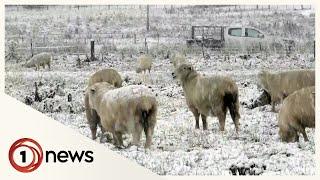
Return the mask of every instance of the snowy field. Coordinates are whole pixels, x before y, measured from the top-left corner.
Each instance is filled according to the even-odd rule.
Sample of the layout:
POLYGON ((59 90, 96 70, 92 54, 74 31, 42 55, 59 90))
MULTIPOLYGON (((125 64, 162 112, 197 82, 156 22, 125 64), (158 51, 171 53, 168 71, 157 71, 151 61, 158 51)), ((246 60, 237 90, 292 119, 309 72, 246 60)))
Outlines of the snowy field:
MULTIPOLYGON (((266 57, 263 53, 254 54, 248 59, 242 59, 236 53, 227 58, 220 52, 206 50, 209 58, 204 59, 200 51, 187 50, 187 60, 192 63, 198 72, 207 76, 216 74, 230 76, 236 81, 239 89, 241 123, 239 136, 236 137, 233 123, 228 112, 226 122, 226 131, 223 135, 219 130, 217 117, 208 117, 208 130, 203 131, 200 124, 200 130, 195 130, 195 121, 191 112, 187 107, 181 86, 171 76, 173 69, 169 59, 155 52, 151 74, 143 84, 151 88, 156 95, 159 106, 155 131, 153 138, 153 144, 150 150, 144 150, 143 146, 139 147, 133 146, 120 150, 116 148, 109 142, 104 143, 107 149, 111 149, 160 175, 231 175, 234 169, 241 171, 247 170, 256 175, 314 175, 316 170, 315 163, 315 152, 314 129, 306 129, 310 142, 304 142, 302 136, 299 143, 284 143, 279 140, 277 121, 277 113, 271 112, 271 106, 267 105, 253 109, 247 109, 244 105, 252 103, 251 100, 257 98, 261 93, 256 84, 256 75, 262 69, 273 71, 307 68, 314 68, 313 54, 297 52, 287 56, 279 54, 270 54, 266 57)), ((80 69, 76 64, 76 56, 69 53, 61 54, 55 53, 51 71, 47 69, 38 71, 31 68, 25 68, 21 66, 23 61, 18 63, 14 60, 6 60, 5 92, 23 102, 27 99, 33 99, 35 90, 34 83, 39 84, 39 94, 43 97, 59 89, 53 98, 47 98, 39 102, 32 102, 31 106, 89 138, 91 134, 85 116, 83 99, 86 86, 89 75, 102 68, 112 67, 118 71, 124 80, 123 86, 141 83, 141 76, 135 72, 137 54, 125 55, 125 59, 119 52, 112 51, 99 60, 88 63, 83 63, 80 69), (68 95, 73 98, 68 103, 68 95)), ((14 24, 13 17, 17 14, 30 13, 28 9, 20 12, 6 11, 6 24, 14 24)), ((303 16, 309 21, 309 13, 307 16, 301 15, 307 11, 296 12, 297 17, 303 16)), ((131 141, 131 137, 126 135, 125 146, 131 141)), ((140 16, 140 13, 133 13, 132 17, 140 16)), ((251 23, 255 21, 249 18, 245 19, 251 23)), ((143 135, 141 143, 145 140, 143 135)), ((234 17, 238 17, 236 12, 234 17)), ((116 25, 121 27, 121 23, 116 25)), ((308 29, 307 25, 304 29, 308 29)))

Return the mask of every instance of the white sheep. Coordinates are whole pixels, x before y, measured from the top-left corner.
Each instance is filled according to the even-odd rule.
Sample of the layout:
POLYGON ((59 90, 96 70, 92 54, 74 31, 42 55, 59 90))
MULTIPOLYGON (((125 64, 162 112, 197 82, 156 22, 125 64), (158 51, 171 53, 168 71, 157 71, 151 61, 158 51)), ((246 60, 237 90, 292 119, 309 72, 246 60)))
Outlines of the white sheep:
POLYGON ((275 104, 280 102, 286 97, 295 91, 305 87, 312 86, 316 85, 315 84, 315 71, 313 70, 290 70, 292 71, 288 71, 277 73, 271 73, 264 71, 258 74, 259 84, 263 89, 269 93, 271 97, 272 111, 275 112, 275 104))
MULTIPOLYGON (((122 86, 122 80, 120 75, 116 70, 107 68, 108 69, 103 69, 96 72, 90 76, 88 84, 88 87, 96 83, 102 82, 106 82, 110 84, 110 86, 106 86, 104 87, 110 90, 111 89, 117 88, 122 86)), ((101 126, 100 122, 100 118, 96 112, 91 106, 90 108, 89 99, 89 95, 87 91, 86 92, 84 101, 85 103, 85 108, 87 120, 90 127, 91 132, 92 136, 92 139, 96 139, 97 124, 98 125, 99 125, 102 132, 104 134, 104 130, 101 126)), ((101 138, 102 140, 102 135, 101 138)))
POLYGON ((100 118, 102 127, 107 131, 113 134, 114 144, 119 147, 123 146, 122 135, 124 133, 133 134, 133 140, 132 144, 139 145, 142 129, 145 133, 146 137, 145 149, 151 147, 152 136, 156 122, 157 106, 157 102, 150 89, 142 85, 132 85, 111 90, 108 88, 109 84, 107 83, 96 83, 88 88, 90 107, 96 111, 100 118))
POLYGON ((219 120, 220 127, 220 131, 224 131, 226 114, 228 108, 234 124, 237 134, 239 130, 239 121, 240 117, 239 110, 239 103, 238 88, 234 81, 228 77, 218 76, 204 77, 199 74, 195 71, 191 65, 187 64, 182 64, 177 68, 173 74, 174 79, 177 76, 182 84, 188 107, 192 112, 195 117, 196 123, 196 129, 200 128, 199 127, 199 116, 201 115, 204 130, 208 129, 206 120, 207 116, 217 116, 219 120))
POLYGON ((123 81, 119 73, 115 70, 110 68, 105 68, 107 69, 103 69, 96 72, 90 76, 88 86, 90 86, 94 84, 94 83, 101 82, 107 82, 113 85, 118 88, 122 86, 122 83, 123 81))
POLYGON ((288 142, 299 141, 299 137, 298 133, 301 133, 303 136, 305 141, 309 141, 305 131, 305 127, 315 128, 315 87, 313 86, 311 87, 303 88, 294 92, 290 95, 284 100, 279 112, 278 124, 279 126, 279 134, 282 141, 288 142))
POLYGON ((47 65, 50 71, 50 64, 52 60, 52 55, 50 53, 44 52, 33 56, 29 61, 24 64, 25 67, 29 68, 34 67, 35 67, 37 71, 38 70, 40 69, 40 66, 43 66, 44 70, 46 65, 47 65))
POLYGON ((144 55, 144 54, 139 57, 138 58, 137 64, 136 73, 143 73, 142 77, 143 81, 145 81, 145 76, 148 69, 149 73, 149 75, 151 70, 152 64, 152 60, 151 56, 147 55, 144 55))

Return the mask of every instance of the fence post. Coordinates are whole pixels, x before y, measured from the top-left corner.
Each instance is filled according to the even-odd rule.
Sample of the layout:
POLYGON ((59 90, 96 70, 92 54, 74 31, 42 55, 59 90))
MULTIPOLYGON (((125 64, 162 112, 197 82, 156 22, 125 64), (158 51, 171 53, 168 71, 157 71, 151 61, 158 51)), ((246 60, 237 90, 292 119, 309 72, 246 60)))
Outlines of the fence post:
POLYGON ((146 28, 148 32, 150 28, 149 21, 149 5, 147 5, 147 17, 146 28))
POLYGON ((30 43, 31 46, 31 50, 30 48, 31 52, 31 57, 33 57, 33 48, 32 37, 31 40, 31 45, 30 43))
POLYGON ((314 58, 315 61, 315 57, 316 53, 315 55, 316 51, 315 48, 316 44, 314 39, 314 49, 313 47, 314 51, 314 54, 313 52, 314 58))
POLYGON ((157 48, 159 45, 159 40, 160 36, 158 32, 157 34, 157 48))
POLYGON ((94 61, 95 60, 94 51, 94 41, 95 40, 91 39, 91 61, 94 61))
POLYGON ((145 39, 145 46, 146 52, 148 55, 148 47, 146 37, 145 39))

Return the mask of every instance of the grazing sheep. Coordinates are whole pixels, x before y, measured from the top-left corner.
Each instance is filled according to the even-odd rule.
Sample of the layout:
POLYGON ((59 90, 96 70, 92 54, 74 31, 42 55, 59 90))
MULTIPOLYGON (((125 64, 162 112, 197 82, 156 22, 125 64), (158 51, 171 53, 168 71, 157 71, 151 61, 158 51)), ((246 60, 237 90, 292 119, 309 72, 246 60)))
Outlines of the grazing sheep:
MULTIPOLYGON (((122 81, 121 77, 117 71, 113 69, 103 69, 94 73, 89 79, 88 87, 96 83, 102 82, 106 82, 110 84, 110 86, 112 86, 117 88, 122 86, 122 81)), ((95 111, 90 107, 89 102, 89 96, 88 92, 86 92, 84 102, 85 100, 85 105, 86 115, 91 131, 92 135, 92 139, 96 139, 97 124, 98 125, 100 125, 100 118, 95 111)), ((108 86, 107 90, 113 89, 115 88, 113 88, 108 86)), ((102 127, 101 130, 103 134, 104 132, 103 128, 102 127)))
POLYGON ((147 55, 143 55, 145 54, 141 55, 138 59, 138 65, 136 69, 136 73, 138 73, 143 72, 142 77, 142 81, 145 82, 146 80, 146 73, 148 69, 149 73, 150 76, 150 73, 152 65, 152 60, 151 56, 147 55))
POLYGON ((207 116, 217 116, 219 120, 220 131, 224 131, 226 114, 228 108, 235 126, 236 131, 238 134, 239 126, 239 121, 240 117, 239 110, 239 105, 238 88, 234 81, 227 77, 220 76, 204 77, 199 74, 195 71, 191 65, 186 64, 182 64, 172 74, 174 78, 178 77, 182 84, 188 106, 192 112, 195 117, 196 123, 196 129, 200 128, 199 127, 199 115, 201 115, 204 130, 208 129, 206 120, 207 116))
POLYGON ((40 67, 41 65, 45 70, 45 66, 47 65, 50 71, 50 64, 52 60, 52 55, 49 53, 43 52, 45 53, 42 53, 35 55, 27 62, 22 66, 24 66, 28 68, 35 67, 37 71, 38 69, 39 71, 40 67))
POLYGON ((186 64, 187 62, 185 56, 181 55, 183 54, 178 53, 176 54, 172 57, 171 61, 173 64, 174 68, 176 68, 180 66, 182 64, 186 64))
POLYGON ((102 127, 107 131, 113 134, 114 144, 118 147, 123 146, 122 135, 124 133, 133 134, 133 140, 132 144, 139 145, 142 129, 145 132, 146 138, 145 148, 149 148, 151 144, 154 128, 156 123, 157 105, 157 101, 148 88, 142 85, 132 85, 115 89, 109 90, 107 83, 97 83, 89 87, 89 101, 90 107, 96 111, 100 118, 102 127))
POLYGON ((271 97, 272 111, 275 112, 275 104, 280 102, 286 97, 295 91, 305 87, 312 86, 316 85, 315 84, 315 71, 313 70, 291 70, 293 71, 288 71, 279 73, 275 73, 275 74, 264 71, 258 74, 259 84, 263 89, 269 93, 271 97))
POLYGON ((138 59, 138 67, 137 65, 136 73, 145 72, 148 70, 149 72, 150 73, 152 65, 152 60, 151 56, 147 55, 141 55, 138 59))
MULTIPOLYGON (((99 115, 97 114, 96 110, 91 107, 89 101, 89 88, 90 90, 89 86, 86 90, 85 95, 85 110, 88 123, 90 127, 92 139, 95 140, 96 138, 97 126, 99 125, 103 135, 105 131, 103 128, 102 128, 99 115)), ((110 90, 115 89, 115 87, 111 84, 107 83, 109 82, 104 82, 103 86, 99 87, 101 88, 101 91, 106 92, 110 90)), ((102 140, 102 135, 101 138, 102 140)))
POLYGON ((88 86, 90 86, 94 84, 94 83, 101 82, 107 82, 113 85, 118 88, 122 86, 122 83, 123 81, 120 75, 116 70, 109 68, 105 69, 103 69, 98 71, 91 75, 90 79, 89 77, 89 82, 88 86))
POLYGON ((279 119, 278 123, 279 127, 279 134, 282 141, 288 142, 299 141, 299 137, 298 133, 302 133, 305 141, 309 141, 305 131, 305 127, 314 128, 315 126, 315 87, 313 86, 311 87, 303 88, 294 92, 285 99, 279 113, 279 119))

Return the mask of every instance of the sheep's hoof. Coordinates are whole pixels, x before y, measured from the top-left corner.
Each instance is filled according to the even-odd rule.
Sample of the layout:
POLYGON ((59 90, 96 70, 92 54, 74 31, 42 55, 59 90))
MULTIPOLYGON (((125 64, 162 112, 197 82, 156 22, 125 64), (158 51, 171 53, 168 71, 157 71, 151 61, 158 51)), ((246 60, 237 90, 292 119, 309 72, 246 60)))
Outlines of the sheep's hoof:
POLYGON ((226 133, 224 130, 219 132, 221 133, 220 134, 224 137, 226 133))
POLYGON ((106 143, 107 141, 106 137, 105 139, 103 133, 100 137, 100 143, 106 143))

